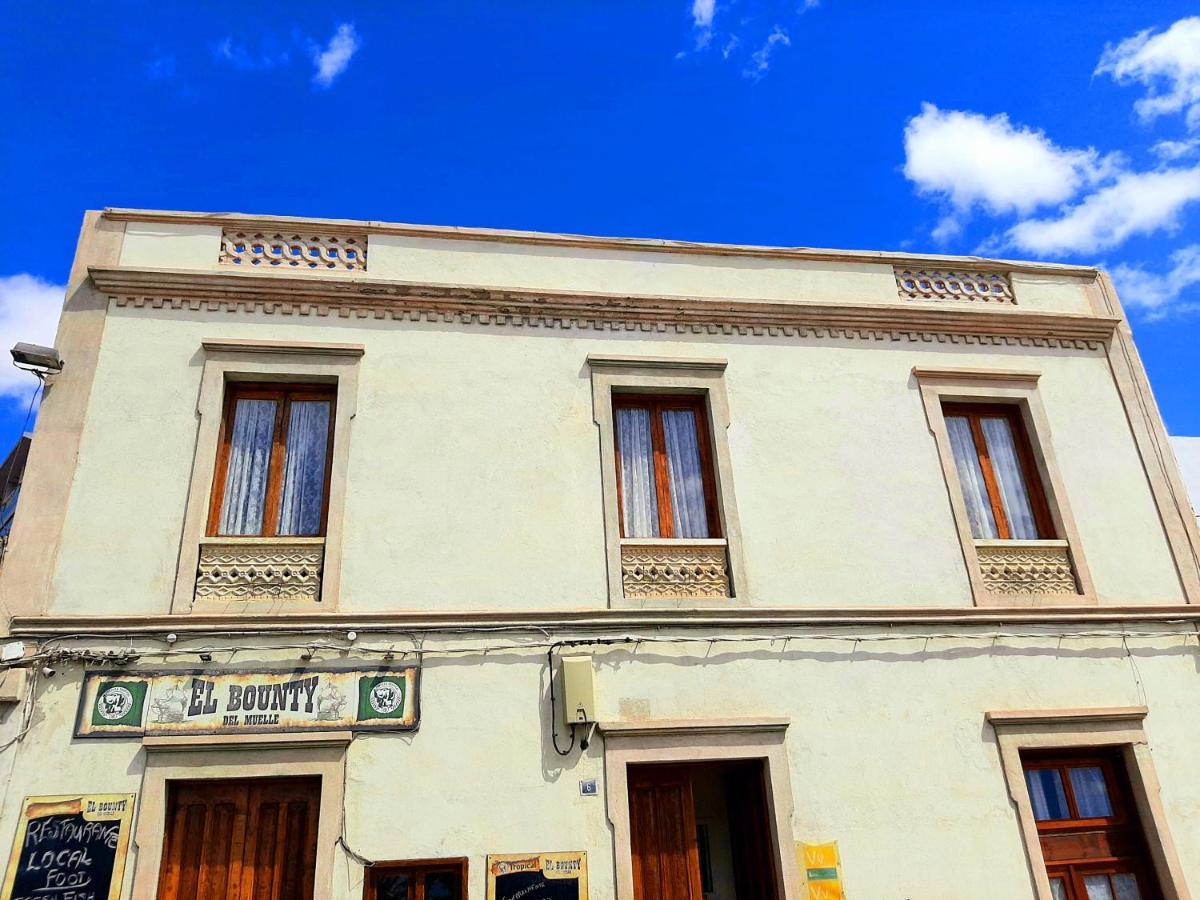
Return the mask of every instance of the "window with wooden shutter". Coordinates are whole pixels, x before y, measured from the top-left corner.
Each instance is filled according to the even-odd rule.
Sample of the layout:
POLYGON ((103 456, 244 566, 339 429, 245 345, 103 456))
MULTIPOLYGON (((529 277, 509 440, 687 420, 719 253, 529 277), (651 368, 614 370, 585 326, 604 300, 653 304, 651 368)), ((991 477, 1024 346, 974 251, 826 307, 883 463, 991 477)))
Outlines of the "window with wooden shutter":
POLYGON ((1045 494, 1041 484, 1029 439, 1018 408, 1010 405, 973 403, 944 403, 943 411, 972 535, 977 540, 1048 540, 1056 537, 1045 494))
POLYGON ((260 383, 228 385, 207 531, 210 536, 312 537, 324 535, 326 526, 335 402, 334 387, 323 385, 280 385, 260 383))
POLYGON ((619 511, 623 538, 670 538, 703 539, 722 537, 711 455, 711 440, 703 396, 673 396, 642 394, 614 395, 613 401, 619 511))

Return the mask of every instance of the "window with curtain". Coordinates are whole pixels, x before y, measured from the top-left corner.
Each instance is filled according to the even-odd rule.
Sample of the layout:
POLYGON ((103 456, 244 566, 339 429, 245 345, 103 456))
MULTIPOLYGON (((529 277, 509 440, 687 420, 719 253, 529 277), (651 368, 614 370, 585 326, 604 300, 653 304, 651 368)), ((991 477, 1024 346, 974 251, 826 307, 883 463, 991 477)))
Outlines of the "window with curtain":
POLYGON ((210 536, 320 536, 325 532, 335 395, 333 387, 322 385, 276 385, 264 384, 231 384, 227 389, 208 531, 210 536))
POLYGON ((711 455, 710 436, 704 398, 700 396, 615 395, 613 401, 619 511, 622 538, 716 538, 721 536, 711 455))
POLYGON ((1026 540, 1053 539, 1055 535, 1045 495, 1042 489, 1029 440, 1018 408, 1014 406, 966 403, 945 403, 942 410, 973 537, 980 540, 1026 540))
POLYGON ((1122 759, 1119 753, 1083 752, 1022 754, 1024 774, 1054 900, 1147 900, 1160 895, 1122 759))

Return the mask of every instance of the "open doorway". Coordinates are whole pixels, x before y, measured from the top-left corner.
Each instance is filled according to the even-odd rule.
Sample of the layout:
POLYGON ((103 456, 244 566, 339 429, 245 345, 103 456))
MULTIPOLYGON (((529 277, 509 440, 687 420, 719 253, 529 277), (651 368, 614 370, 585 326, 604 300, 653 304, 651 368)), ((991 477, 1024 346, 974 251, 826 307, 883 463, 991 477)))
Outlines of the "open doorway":
POLYGON ((764 766, 761 759, 710 763, 631 765, 628 770, 630 829, 635 900, 778 900, 779 894, 775 861, 777 857, 769 823, 764 766))

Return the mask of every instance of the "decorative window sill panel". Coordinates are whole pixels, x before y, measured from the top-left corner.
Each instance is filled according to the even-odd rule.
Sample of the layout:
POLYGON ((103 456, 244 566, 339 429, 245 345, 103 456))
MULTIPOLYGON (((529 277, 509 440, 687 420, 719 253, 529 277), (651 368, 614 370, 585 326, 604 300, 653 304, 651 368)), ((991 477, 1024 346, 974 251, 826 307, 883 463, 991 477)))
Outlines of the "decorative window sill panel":
POLYGON ((1008 596, 1049 595, 1077 595, 1079 591, 1067 541, 1061 540, 1017 541, 981 541, 975 542, 984 587, 992 594, 1008 596))
POLYGON ((730 595, 726 541, 722 539, 622 539, 620 543, 623 592, 626 599, 685 600, 729 599, 730 595))
POLYGON ((202 539, 194 599, 199 602, 218 603, 257 601, 270 601, 294 603, 316 602, 320 600, 324 550, 324 537, 274 538, 250 537, 246 538, 221 537, 202 539))

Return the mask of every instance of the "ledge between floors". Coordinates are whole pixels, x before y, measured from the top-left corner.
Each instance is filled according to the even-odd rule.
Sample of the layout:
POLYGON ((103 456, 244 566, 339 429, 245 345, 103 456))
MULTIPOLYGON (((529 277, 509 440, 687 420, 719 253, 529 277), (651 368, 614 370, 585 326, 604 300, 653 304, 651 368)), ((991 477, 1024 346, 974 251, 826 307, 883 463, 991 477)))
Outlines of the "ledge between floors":
POLYGON ((725 628, 750 630, 786 627, 851 627, 1021 625, 1095 625, 1103 623, 1187 623, 1200 626, 1200 606, 1174 605, 982 608, 766 608, 590 609, 523 611, 454 611, 283 613, 16 617, 10 623, 9 633, 18 639, 70 636, 124 636, 174 633, 326 633, 330 631, 451 633, 455 632, 582 631, 725 628))

